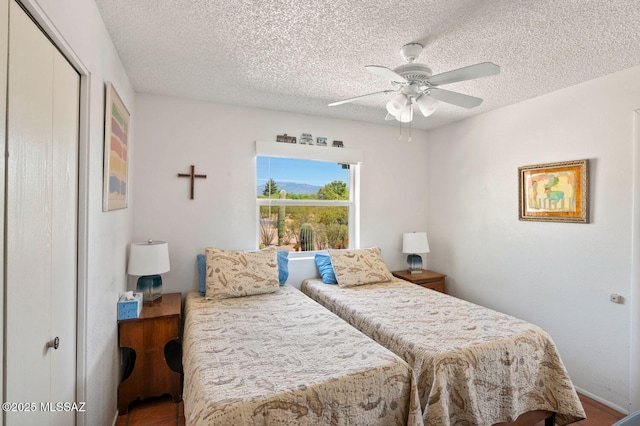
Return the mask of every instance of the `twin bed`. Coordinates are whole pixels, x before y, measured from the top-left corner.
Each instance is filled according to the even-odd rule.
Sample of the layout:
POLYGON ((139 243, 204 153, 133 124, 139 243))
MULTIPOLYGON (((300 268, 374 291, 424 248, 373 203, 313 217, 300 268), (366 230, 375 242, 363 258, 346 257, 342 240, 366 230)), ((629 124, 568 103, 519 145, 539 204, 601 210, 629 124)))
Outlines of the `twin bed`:
POLYGON ((187 424, 203 425, 422 425, 412 370, 404 361, 289 285, 280 286, 275 250, 244 252, 206 249, 206 284, 205 297, 191 292, 186 299, 183 345, 184 407, 187 424))
POLYGON ((576 393, 551 339, 543 330, 527 322, 395 278, 388 282, 346 288, 325 284, 318 280, 306 280, 301 287, 303 292, 378 342, 403 358, 414 368, 425 425, 491 425, 501 422, 514 421, 524 412, 541 411, 557 414, 555 420, 559 426, 584 419, 584 413, 576 393))
POLYGON ((332 266, 340 285, 327 284, 317 279, 305 280, 301 292, 287 285, 280 287, 271 269, 276 268, 275 253, 237 252, 207 249, 206 298, 196 293, 187 296, 183 351, 185 417, 188 424, 467 425, 488 425, 519 420, 517 424, 532 424, 551 415, 547 423, 568 424, 586 417, 576 393, 549 335, 532 324, 393 278, 383 264, 378 250, 342 250, 330 253, 332 266))
POLYGON ((187 298, 183 350, 185 418, 189 424, 232 425, 276 424, 281 425, 355 424, 370 425, 417 425, 421 423, 411 370, 400 358, 371 340, 290 286, 285 286, 275 293, 211 301, 191 292, 187 298))

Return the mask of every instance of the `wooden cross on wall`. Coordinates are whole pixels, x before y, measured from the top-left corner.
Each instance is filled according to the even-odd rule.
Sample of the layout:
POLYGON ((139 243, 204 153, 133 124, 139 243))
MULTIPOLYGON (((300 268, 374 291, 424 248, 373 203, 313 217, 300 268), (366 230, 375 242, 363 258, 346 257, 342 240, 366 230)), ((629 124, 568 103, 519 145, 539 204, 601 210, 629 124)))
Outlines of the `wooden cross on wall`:
POLYGON ((206 180, 207 175, 195 174, 195 166, 191 164, 190 169, 190 173, 186 174, 184 173, 180 173, 179 172, 178 177, 189 177, 191 182, 190 189, 190 199, 193 200, 194 198, 194 182, 195 178, 205 178, 206 180))

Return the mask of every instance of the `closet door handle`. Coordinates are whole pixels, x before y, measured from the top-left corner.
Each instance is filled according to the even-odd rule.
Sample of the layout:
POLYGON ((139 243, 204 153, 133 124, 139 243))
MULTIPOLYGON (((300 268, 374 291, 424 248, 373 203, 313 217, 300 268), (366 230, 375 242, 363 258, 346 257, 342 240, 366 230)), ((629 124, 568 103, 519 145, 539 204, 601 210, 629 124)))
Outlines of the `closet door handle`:
POLYGON ((53 349, 57 350, 59 346, 59 337, 55 337, 54 339, 48 342, 47 343, 47 348, 53 348, 53 349))

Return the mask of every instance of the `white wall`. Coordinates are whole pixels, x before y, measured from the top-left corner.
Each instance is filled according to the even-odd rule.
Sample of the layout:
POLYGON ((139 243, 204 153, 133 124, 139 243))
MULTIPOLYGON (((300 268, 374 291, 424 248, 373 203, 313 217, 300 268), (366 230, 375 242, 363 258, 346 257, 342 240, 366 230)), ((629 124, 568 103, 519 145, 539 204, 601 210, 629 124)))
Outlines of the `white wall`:
MULTIPOLYGON (((88 210, 86 219, 88 228, 88 251, 79 256, 87 258, 86 309, 86 354, 86 414, 84 419, 88 425, 111 424, 115 418, 117 407, 117 386, 119 379, 119 358, 116 309, 116 303, 120 293, 126 289, 126 275, 125 270, 127 245, 131 241, 133 212, 131 200, 129 209, 106 213, 102 213, 103 151, 104 129, 104 86, 106 81, 113 82, 120 96, 132 113, 135 106, 135 94, 117 54, 94 1, 90 0, 27 0, 27 8, 51 24, 86 70, 90 73, 90 85, 87 100, 89 114, 81 125, 86 131, 81 137, 81 143, 86 143, 88 172, 87 181, 88 210)), ((135 143, 135 116, 132 116, 132 139, 135 143)))
POLYGON ((468 300, 509 313, 542 326, 553 338, 576 386, 606 403, 624 411, 629 408, 629 353, 630 305, 609 302, 609 293, 618 293, 628 298, 631 290, 631 243, 633 152, 633 111, 640 106, 640 66, 434 130, 429 133, 428 192, 429 239, 431 250, 428 259, 430 267, 448 275, 447 284, 451 293, 468 300), (591 224, 570 224, 518 221, 518 166, 581 159, 590 159, 591 224))
POLYGON ((132 170, 136 184, 134 222, 134 236, 136 240, 165 240, 169 242, 171 271, 163 275, 164 292, 178 291, 184 293, 197 289, 195 256, 209 246, 231 249, 255 249, 257 230, 256 215, 255 140, 275 141, 276 134, 285 133, 298 136, 303 132, 344 141, 345 146, 363 149, 364 162, 361 168, 361 247, 379 246, 390 268, 404 267, 405 257, 401 252, 401 233, 426 229, 426 201, 424 195, 426 176, 426 131, 414 131, 412 143, 405 140, 398 140, 399 128, 250 108, 231 106, 140 94, 136 101, 136 161, 132 170), (189 181, 176 175, 187 171, 192 163, 197 173, 206 174, 207 180, 199 179, 195 181, 195 200, 189 200, 189 181))
POLYGON ((361 123, 144 95, 135 96, 93 0, 27 0, 46 15, 91 74, 89 100, 88 190, 87 351, 87 424, 107 424, 113 420, 116 408, 118 360, 115 300, 126 285, 126 245, 133 239, 161 238, 170 242, 172 270, 165 277, 165 292, 195 290, 195 255, 208 245, 232 248, 252 248, 255 241, 255 225, 253 140, 272 140, 278 133, 323 135, 364 149, 366 159, 362 169, 362 247, 378 245, 391 268, 404 267, 404 257, 400 252, 400 233, 427 228, 427 210, 424 185, 428 182, 430 267, 447 274, 451 293, 535 322, 551 333, 577 386, 622 409, 628 404, 629 340, 629 306, 609 303, 608 293, 630 294, 630 247, 632 152, 632 111, 640 106, 640 69, 635 68, 429 132, 414 131, 414 142, 397 141, 398 129, 361 123), (517 221, 517 166, 582 158, 592 159, 591 195, 592 221, 591 225, 530 223, 517 221), (102 213, 103 82, 112 80, 134 116, 130 184, 136 183, 136 193, 130 192, 130 209, 102 213), (188 201, 188 183, 174 175, 186 171, 191 163, 209 178, 196 182, 196 200, 188 201))

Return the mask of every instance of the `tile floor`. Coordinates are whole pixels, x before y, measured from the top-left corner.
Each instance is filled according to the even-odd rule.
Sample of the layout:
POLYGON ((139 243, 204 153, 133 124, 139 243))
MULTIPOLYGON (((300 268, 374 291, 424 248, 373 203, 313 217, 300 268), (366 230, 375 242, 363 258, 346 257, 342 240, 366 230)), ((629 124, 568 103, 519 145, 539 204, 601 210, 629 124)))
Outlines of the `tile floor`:
MULTIPOLYGON (((174 403, 170 396, 153 398, 142 401, 136 401, 130 406, 129 413, 124 415, 119 416, 117 426, 180 426, 185 425, 183 402, 174 403)), ((572 425, 589 426, 610 426, 620 419, 624 417, 624 415, 598 402, 584 396, 580 395, 583 406, 587 415, 587 419, 572 425)), ((544 426, 544 421, 533 426, 544 426)))

